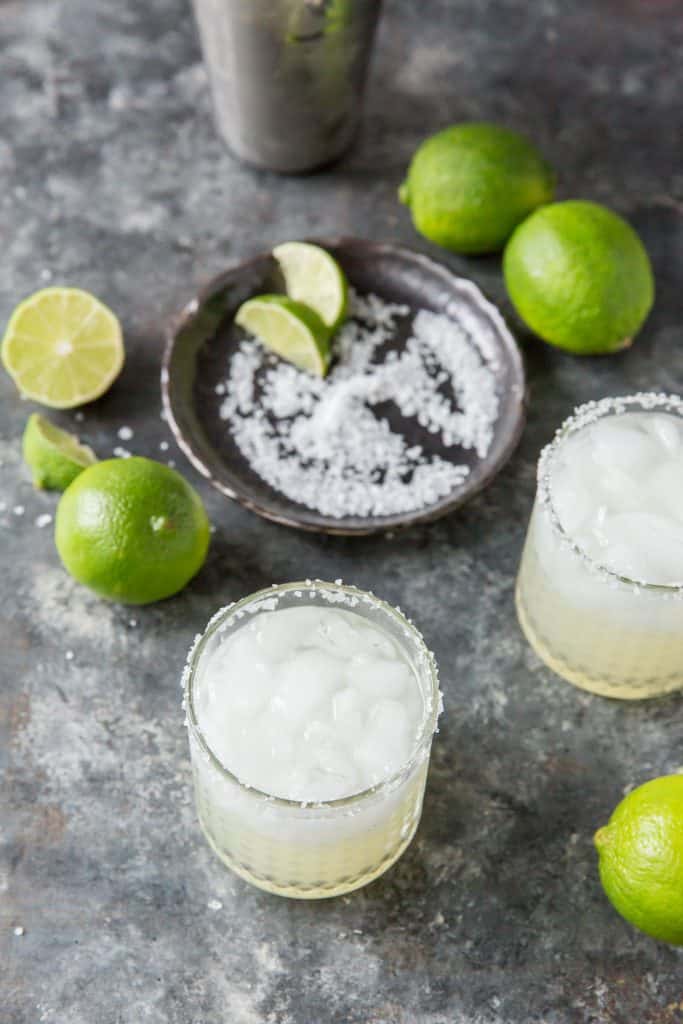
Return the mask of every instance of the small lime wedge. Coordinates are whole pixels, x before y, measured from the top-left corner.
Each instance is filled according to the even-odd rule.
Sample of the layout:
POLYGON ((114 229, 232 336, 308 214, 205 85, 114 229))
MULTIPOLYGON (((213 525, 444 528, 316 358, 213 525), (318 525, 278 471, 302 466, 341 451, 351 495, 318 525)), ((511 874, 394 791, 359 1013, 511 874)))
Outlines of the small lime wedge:
POLYGON ((77 437, 59 428, 39 414, 32 414, 27 422, 22 441, 24 459, 32 471, 34 485, 39 488, 63 491, 88 466, 96 462, 96 457, 91 448, 80 443, 77 437))
POLYGON ((327 251, 311 243, 289 242, 276 246, 272 251, 284 277, 288 296, 296 301, 304 303, 317 312, 324 323, 333 331, 342 324, 347 312, 348 298, 348 285, 341 267, 327 251))
POLYGON ((301 369, 322 377, 326 374, 330 359, 330 331, 315 311, 302 303, 280 295, 263 295, 252 298, 241 305, 235 317, 235 322, 257 338, 269 349, 301 369))
POLYGON ((107 391, 121 370, 125 358, 120 324, 112 312, 89 293, 78 289, 58 287, 41 290, 20 303, 12 315, 2 343, 2 362, 23 395, 49 407, 67 409, 92 401, 107 391))

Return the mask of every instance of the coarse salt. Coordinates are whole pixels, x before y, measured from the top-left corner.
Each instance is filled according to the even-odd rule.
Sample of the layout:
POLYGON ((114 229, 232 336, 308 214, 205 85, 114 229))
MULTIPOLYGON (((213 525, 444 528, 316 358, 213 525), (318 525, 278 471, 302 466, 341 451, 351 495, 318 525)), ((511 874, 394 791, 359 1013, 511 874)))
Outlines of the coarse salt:
POLYGON ((483 459, 492 443, 499 407, 495 357, 475 340, 451 307, 449 316, 421 309, 412 317, 407 306, 353 293, 351 297, 351 317, 338 333, 334 343, 335 362, 327 379, 315 377, 277 359, 250 339, 244 340, 232 357, 220 413, 240 451, 258 476, 289 498, 330 517, 395 515, 430 507, 463 483, 471 470, 452 449, 471 451, 483 459), (418 425, 421 443, 410 441, 395 427, 396 413, 418 425), (407 340, 388 348, 399 332, 407 340))

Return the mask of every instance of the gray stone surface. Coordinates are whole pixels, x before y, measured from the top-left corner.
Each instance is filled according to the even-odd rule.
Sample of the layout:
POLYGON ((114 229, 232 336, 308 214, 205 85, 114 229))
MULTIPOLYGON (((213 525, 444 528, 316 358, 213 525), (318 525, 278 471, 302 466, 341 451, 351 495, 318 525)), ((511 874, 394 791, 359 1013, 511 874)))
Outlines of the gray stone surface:
MULTIPOLYGON (((458 515, 394 539, 348 540, 298 535, 256 519, 203 486, 174 447, 167 454, 201 489, 217 529, 207 567, 181 597, 140 611, 106 605, 72 582, 59 567, 50 533, 34 521, 54 508, 54 497, 33 492, 19 457, 19 437, 30 408, 1 375, 0 631, 3 788, 0 894, 0 1019, 8 1024, 338 1024, 672 1024, 683 1019, 682 954, 640 936, 617 917, 600 892, 591 837, 627 787, 682 765, 680 698, 632 706, 586 696, 554 677, 527 648, 514 619, 513 581, 534 490, 534 463, 540 447, 577 401, 642 388, 682 388, 680 278, 683 255, 683 178, 679 105, 683 89, 683 21, 677 0, 602 0, 588 4, 387 0, 362 139, 345 161, 317 177, 287 180, 248 170, 234 163, 214 134, 194 27, 186 0, 1 0, 0 5, 0 239, 0 320, 22 296, 49 280, 93 289, 121 314, 130 360, 111 394, 87 410, 80 431, 102 456, 111 454, 123 423, 136 430, 128 448, 157 458, 169 432, 159 417, 158 369, 163 325, 203 280, 226 264, 283 238, 342 231, 430 248, 415 237, 394 191, 419 138, 455 119, 486 117, 526 130, 561 170, 561 193, 605 201, 630 218, 651 250, 659 285, 656 309, 632 350, 604 360, 576 360, 552 351, 520 330, 532 387, 529 424, 518 453, 492 487, 458 515), (193 814, 177 680, 190 640, 218 605, 271 582, 304 576, 343 577, 398 603, 421 625, 440 662, 447 710, 435 748, 423 822, 414 845, 388 876, 348 898, 314 904, 283 901, 250 888, 224 870, 202 841, 193 814)), ((498 260, 442 257, 505 304, 498 260)))

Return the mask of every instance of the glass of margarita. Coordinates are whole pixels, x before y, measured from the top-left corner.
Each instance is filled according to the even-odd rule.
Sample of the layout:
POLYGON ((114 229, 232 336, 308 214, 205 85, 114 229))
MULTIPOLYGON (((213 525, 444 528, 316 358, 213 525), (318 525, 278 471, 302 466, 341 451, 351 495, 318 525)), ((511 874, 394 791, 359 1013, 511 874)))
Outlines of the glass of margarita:
POLYGON ((419 822, 432 740, 441 706, 436 664, 417 629, 397 610, 368 593, 349 586, 309 581, 270 587, 217 612, 191 651, 183 680, 198 820, 212 849, 235 873, 262 889, 290 897, 323 898, 351 891, 378 877, 392 865, 410 843, 419 822))
POLYGON ((642 394, 590 403, 579 408, 542 453, 538 465, 538 489, 517 581, 516 598, 519 621, 529 642, 545 663, 562 677, 580 687, 605 696, 627 699, 653 697, 683 688, 683 401, 679 396, 642 394))

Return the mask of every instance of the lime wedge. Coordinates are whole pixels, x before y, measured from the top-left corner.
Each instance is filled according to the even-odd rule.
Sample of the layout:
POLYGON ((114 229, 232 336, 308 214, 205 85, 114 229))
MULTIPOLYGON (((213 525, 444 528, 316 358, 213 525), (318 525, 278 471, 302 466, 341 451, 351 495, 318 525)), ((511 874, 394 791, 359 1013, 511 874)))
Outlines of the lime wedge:
POLYGON ((346 278, 340 266, 327 251, 311 243, 289 242, 276 246, 272 252, 279 265, 285 280, 286 290, 289 297, 314 309, 326 325, 333 331, 340 326, 346 316, 348 289, 346 278))
POLYGON ((241 305, 235 317, 235 322, 260 340, 266 347, 301 369, 322 377, 326 374, 330 359, 330 331, 315 311, 302 303, 280 295, 263 295, 252 298, 241 305))
POLYGON ((68 288, 49 288, 37 292, 22 302, 12 314, 2 345, 2 362, 21 392, 27 397, 53 408, 71 408, 96 399, 108 389, 123 367, 124 355, 121 327, 113 313, 93 296, 83 290, 68 288))
POLYGON ((27 422, 22 441, 24 459, 32 471, 34 485, 39 488, 63 491, 87 467, 97 461, 95 454, 88 446, 81 444, 75 436, 59 428, 39 414, 32 414, 27 422))

